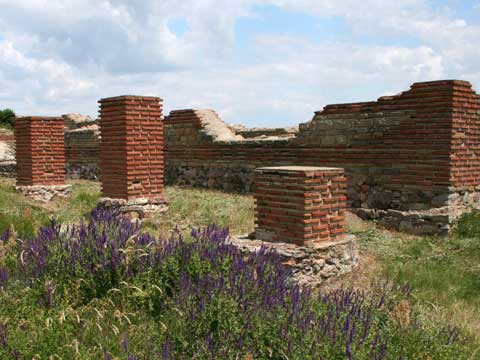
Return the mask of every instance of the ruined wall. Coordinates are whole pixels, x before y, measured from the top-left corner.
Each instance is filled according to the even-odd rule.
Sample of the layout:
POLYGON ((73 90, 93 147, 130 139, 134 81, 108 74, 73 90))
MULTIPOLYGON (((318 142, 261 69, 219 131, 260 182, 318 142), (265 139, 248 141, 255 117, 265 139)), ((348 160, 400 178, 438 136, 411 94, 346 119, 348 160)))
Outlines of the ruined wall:
POLYGON ((477 125, 479 120, 478 97, 472 90, 468 82, 452 80, 416 83, 407 91, 395 96, 381 97, 377 101, 351 104, 330 105, 315 114, 311 121, 301 125, 297 136, 289 139, 269 138, 256 139, 240 137, 218 119, 213 111, 184 110, 174 111, 165 119, 166 131, 166 178, 169 183, 184 184, 244 192, 252 192, 252 172, 257 166, 302 165, 345 167, 348 180, 348 198, 350 206, 377 209, 421 210, 448 205, 453 192, 463 197, 466 185, 471 192, 479 183, 480 177, 468 169, 480 170, 476 163, 478 146, 477 125))
POLYGON ((99 171, 99 157, 100 133, 97 124, 85 127, 65 131, 66 170, 68 178, 83 179, 97 180, 99 171))
POLYGON ((99 157, 100 135, 97 120, 85 115, 77 114, 66 114, 61 116, 64 120, 65 132, 65 149, 66 163, 65 165, 67 177, 74 179, 84 179, 97 180, 99 171, 99 157))
MULTIPOLYGON (((480 201, 478 190, 480 174, 480 99, 468 82, 455 80, 414 83, 409 90, 394 96, 381 97, 377 101, 349 104, 328 105, 322 111, 316 112, 311 121, 300 125, 298 133, 290 131, 287 137, 277 131, 238 129, 222 122, 213 110, 174 110, 165 118, 166 180, 169 184, 189 185, 241 192, 252 192, 253 169, 260 166, 303 165, 345 167, 348 183, 348 205, 359 209, 400 210, 419 210, 480 201)), ((81 126, 74 120, 75 128, 67 130, 65 135, 67 172, 71 177, 95 178, 98 169, 99 135, 97 125, 81 126)), ((377 217, 378 213, 365 215, 377 217)))
POLYGON ((13 132, 9 130, 5 129, 0 129, 0 176, 11 177, 15 177, 15 140, 13 132))

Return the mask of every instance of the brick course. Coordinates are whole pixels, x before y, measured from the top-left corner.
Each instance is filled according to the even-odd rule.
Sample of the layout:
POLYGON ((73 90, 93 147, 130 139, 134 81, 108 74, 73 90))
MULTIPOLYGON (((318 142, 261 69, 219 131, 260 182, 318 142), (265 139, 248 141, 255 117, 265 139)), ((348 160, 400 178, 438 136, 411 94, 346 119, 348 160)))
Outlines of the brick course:
POLYGON ((15 129, 17 185, 21 186, 40 185, 61 185, 65 183, 65 172, 64 168, 65 160, 64 137, 64 128, 63 119, 58 117, 43 117, 32 116, 16 118, 15 123, 15 129))
POLYGON ((162 101, 159 97, 130 96, 120 96, 100 100, 100 130, 101 134, 100 161, 102 192, 105 197, 131 200, 129 199, 144 198, 152 199, 163 194, 163 168, 164 164, 163 155, 163 136, 162 101))
POLYGON ((255 190, 254 194, 256 205, 255 211, 256 221, 255 237, 264 241, 292 243, 298 245, 307 245, 313 243, 327 241, 338 241, 344 238, 344 215, 346 208, 346 180, 343 169, 337 168, 308 167, 298 166, 285 166, 283 167, 265 167, 256 169, 254 173, 255 190))

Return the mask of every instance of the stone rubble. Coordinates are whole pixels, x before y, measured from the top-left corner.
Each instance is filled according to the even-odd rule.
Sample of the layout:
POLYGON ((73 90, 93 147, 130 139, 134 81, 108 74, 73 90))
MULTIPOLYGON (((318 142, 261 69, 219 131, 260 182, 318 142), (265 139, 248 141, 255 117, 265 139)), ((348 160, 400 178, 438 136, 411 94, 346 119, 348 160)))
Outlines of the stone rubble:
POLYGON ((351 208, 350 211, 364 220, 374 220, 385 227, 399 231, 417 235, 432 235, 447 236, 455 223, 462 215, 475 209, 480 209, 480 193, 476 192, 471 193, 466 192, 464 193, 458 193, 446 194, 442 199, 442 203, 449 204, 446 206, 421 210, 402 211, 391 209, 384 210, 380 209, 358 208, 351 208))
POLYGON ((138 198, 129 200, 112 198, 105 197, 98 199, 98 204, 102 204, 106 207, 113 207, 118 208, 120 212, 129 216, 132 220, 136 221, 140 221, 149 215, 155 213, 159 213, 164 212, 168 210, 168 202, 164 196, 158 196, 153 198, 138 198))
POLYGON ((20 192, 25 196, 39 202, 47 203, 53 200, 58 197, 65 198, 70 196, 72 192, 72 186, 68 184, 64 185, 35 185, 19 186, 15 186, 15 189, 20 192))

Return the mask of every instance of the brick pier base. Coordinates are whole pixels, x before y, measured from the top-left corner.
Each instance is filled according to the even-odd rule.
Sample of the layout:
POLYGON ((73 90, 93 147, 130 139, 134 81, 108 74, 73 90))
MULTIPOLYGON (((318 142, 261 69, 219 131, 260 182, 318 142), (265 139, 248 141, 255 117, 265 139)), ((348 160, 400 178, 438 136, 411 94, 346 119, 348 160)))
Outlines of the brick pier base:
POLYGON ((297 283, 314 287, 319 286, 327 279, 351 272, 358 264, 358 248, 355 236, 344 233, 344 219, 346 208, 346 182, 343 169, 335 168, 292 166, 283 166, 279 167, 266 167, 256 169, 254 178, 256 207, 255 211, 256 223, 256 231, 248 236, 232 236, 229 241, 246 253, 256 252, 265 247, 274 250, 280 257, 284 265, 291 268, 291 280, 297 283))

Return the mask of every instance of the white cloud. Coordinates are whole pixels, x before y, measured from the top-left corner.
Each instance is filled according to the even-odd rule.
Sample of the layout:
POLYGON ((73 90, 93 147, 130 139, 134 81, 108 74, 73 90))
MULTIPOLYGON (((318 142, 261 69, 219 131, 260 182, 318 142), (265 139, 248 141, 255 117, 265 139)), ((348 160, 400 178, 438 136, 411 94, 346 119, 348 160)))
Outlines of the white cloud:
POLYGON ((454 17, 441 8, 432 8, 427 1, 411 0, 392 2, 376 0, 357 1, 307 0, 193 0, 175 1, 171 0, 134 2, 125 0, 0 0, 0 108, 10 106, 23 113, 56 115, 66 112, 81 112, 95 115, 98 98, 128 93, 164 96, 166 109, 193 107, 213 107, 229 122, 241 122, 254 126, 280 126, 308 120, 313 112, 328 103, 372 100, 385 93, 406 90, 411 82, 444 78, 465 78, 480 87, 479 48, 480 27, 454 17), (257 17, 255 5, 273 4, 289 11, 304 12, 317 18, 340 17, 349 25, 355 36, 337 41, 315 41, 280 34, 258 35, 248 49, 251 61, 240 61, 234 57, 235 23, 240 17, 257 17), (183 34, 176 34, 169 26, 170 19, 184 19, 188 27, 183 34), (379 37, 382 41, 359 42, 364 35, 372 39, 379 37))

